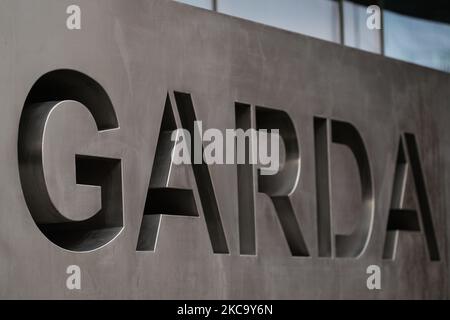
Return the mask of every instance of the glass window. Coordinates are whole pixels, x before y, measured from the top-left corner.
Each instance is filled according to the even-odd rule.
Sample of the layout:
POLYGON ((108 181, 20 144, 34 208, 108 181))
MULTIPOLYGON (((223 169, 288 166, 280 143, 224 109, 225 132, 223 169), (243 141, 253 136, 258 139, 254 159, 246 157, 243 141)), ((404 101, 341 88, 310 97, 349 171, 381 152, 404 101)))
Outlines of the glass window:
POLYGON ((344 44, 348 46, 376 53, 381 53, 381 31, 376 29, 371 30, 367 26, 367 20, 369 16, 367 12, 367 6, 361 5, 346 1, 344 1, 343 4, 344 34, 344 44))
POLYGON ((224 0, 217 0, 217 5, 218 11, 227 14, 258 22, 311 36, 329 41, 340 42, 339 19, 339 6, 336 1, 328 0, 224 0))
POLYGON ((175 1, 185 3, 190 5, 207 9, 212 9, 213 7, 213 0, 177 0, 175 1))
POLYGON ((450 25, 438 22, 425 20, 408 16, 404 16, 393 12, 385 11, 384 15, 385 27, 385 54, 390 57, 445 71, 450 72, 450 25))

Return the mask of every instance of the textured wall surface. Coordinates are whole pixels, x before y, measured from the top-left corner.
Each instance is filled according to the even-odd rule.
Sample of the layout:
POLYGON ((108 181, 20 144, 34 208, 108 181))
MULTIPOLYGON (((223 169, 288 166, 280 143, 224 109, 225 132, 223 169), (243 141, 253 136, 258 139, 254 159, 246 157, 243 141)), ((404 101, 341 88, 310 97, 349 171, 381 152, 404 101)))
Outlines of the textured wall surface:
MULTIPOLYGON (((67 30, 66 25, 68 1, 44 0, 1 0, 0 7, 0 298, 212 298, 252 298, 259 299, 336 298, 448 298, 448 244, 450 196, 450 75, 169 1, 80 0, 82 30, 67 30), (203 121, 204 128, 233 129, 236 125, 236 102, 252 105, 250 114, 264 127, 274 123, 289 127, 289 122, 266 110, 287 111, 294 133, 294 166, 301 164, 300 176, 289 196, 274 193, 272 199, 256 187, 238 191, 238 166, 227 165, 173 167, 167 186, 193 190, 198 216, 162 215, 154 251, 139 236, 149 187, 163 169, 155 159, 161 123, 169 129, 173 122, 163 118, 164 107, 179 127, 188 117, 179 109, 190 107, 184 96, 174 92, 190 93, 196 118, 203 121), (238 195, 254 194, 256 254, 240 254, 238 195), (411 209, 388 227, 388 216, 392 207, 399 145, 405 150, 398 169, 407 168, 402 206, 411 209), (323 227, 325 195, 317 202, 317 179, 326 179, 327 166, 330 173, 330 228, 323 227), (317 159, 321 120, 327 119, 334 135, 322 155, 329 156, 329 163, 317 159), (81 267, 81 290, 66 289, 66 267, 75 264, 81 267), (382 290, 368 290, 366 268, 374 264, 381 267, 382 290), (343 123, 348 123, 359 132, 365 151, 338 141, 355 141, 343 123), (63 223, 87 218, 99 210, 104 215, 87 226, 80 222, 73 231, 63 223), (382 259, 386 239, 397 242, 394 259, 382 259), (334 235, 354 234, 347 243, 334 235), (300 230, 305 245, 298 244, 300 230)), ((269 185, 282 190, 292 178, 287 175, 269 185)), ((241 225, 241 239, 252 232, 252 223, 241 225)), ((163 196, 161 202, 182 201, 163 196)), ((323 136, 330 141, 330 130, 323 136)))

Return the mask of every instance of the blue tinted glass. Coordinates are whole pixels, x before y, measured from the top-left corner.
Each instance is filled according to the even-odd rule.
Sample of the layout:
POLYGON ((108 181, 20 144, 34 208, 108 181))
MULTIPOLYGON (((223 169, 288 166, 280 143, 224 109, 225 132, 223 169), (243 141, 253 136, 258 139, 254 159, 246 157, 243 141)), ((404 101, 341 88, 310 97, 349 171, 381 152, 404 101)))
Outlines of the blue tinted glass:
POLYGON ((214 0, 177 0, 175 1, 180 2, 199 7, 207 9, 212 9, 212 1, 214 0))
POLYGON ((337 1, 325 0, 223 0, 218 0, 218 11, 227 14, 266 24, 288 30, 335 42, 339 42, 339 7, 337 1))
POLYGON ((405 16, 386 11, 385 14, 385 51, 387 56, 425 66, 445 71, 450 72, 450 26, 446 24, 442 23, 405 16))

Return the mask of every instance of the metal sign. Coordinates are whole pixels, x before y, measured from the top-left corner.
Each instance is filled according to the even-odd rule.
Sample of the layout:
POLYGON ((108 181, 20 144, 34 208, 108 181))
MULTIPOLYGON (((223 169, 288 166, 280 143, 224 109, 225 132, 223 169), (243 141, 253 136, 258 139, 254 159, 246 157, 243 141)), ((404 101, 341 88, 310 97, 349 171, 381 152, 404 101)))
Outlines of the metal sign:
POLYGON ((447 220, 449 174, 449 75, 271 28, 166 1, 127 2, 116 0, 78 1, 76 6, 68 2, 45 0, 35 3, 7 0, 0 3, 0 94, 1 100, 0 139, 0 297, 8 298, 446 298, 448 293, 447 220), (181 140, 190 148, 183 164, 174 160, 181 140))

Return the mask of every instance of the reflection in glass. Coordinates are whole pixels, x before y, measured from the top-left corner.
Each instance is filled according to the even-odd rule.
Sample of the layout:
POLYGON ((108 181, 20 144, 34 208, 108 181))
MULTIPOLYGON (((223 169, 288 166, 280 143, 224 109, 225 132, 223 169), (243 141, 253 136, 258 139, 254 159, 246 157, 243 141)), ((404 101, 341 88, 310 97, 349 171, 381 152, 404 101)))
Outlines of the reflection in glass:
POLYGON ((213 7, 213 0, 177 0, 175 1, 185 3, 190 5, 207 9, 212 9, 213 7))
POLYGON ((390 57, 445 71, 450 72, 450 25, 438 22, 425 20, 402 15, 387 11, 384 12, 385 25, 385 54, 390 57))
POLYGON ((336 42, 340 42, 339 23, 339 6, 336 1, 326 0, 223 0, 217 0, 218 11, 227 14, 258 22, 307 35, 326 40, 336 42))

